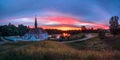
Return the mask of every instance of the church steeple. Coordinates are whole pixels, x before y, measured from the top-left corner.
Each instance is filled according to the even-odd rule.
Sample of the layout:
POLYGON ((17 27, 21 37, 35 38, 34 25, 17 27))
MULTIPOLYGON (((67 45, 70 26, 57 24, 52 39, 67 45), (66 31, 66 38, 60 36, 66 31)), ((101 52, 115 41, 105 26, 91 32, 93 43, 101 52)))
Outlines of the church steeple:
POLYGON ((37 22, 37 17, 35 15, 35 25, 34 23, 35 29, 39 27, 36 26, 38 25, 37 22))

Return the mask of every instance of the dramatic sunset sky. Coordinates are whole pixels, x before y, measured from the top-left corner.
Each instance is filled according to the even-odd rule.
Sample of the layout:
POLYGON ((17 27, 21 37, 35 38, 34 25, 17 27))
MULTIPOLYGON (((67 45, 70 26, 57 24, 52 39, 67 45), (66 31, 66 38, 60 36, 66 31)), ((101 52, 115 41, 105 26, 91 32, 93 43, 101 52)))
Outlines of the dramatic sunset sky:
POLYGON ((32 27, 33 25, 34 27, 34 21, 35 15, 37 15, 39 27, 40 26, 44 28, 58 28, 65 29, 64 27, 68 26, 67 27, 66 29, 70 29, 71 27, 78 28, 82 26, 92 27, 103 28, 108 28, 109 22, 110 17, 115 15, 120 16, 120 0, 0 0, 0 25, 4 25, 9 23, 10 21, 13 24, 17 25, 19 24, 23 24, 28 26, 28 25, 32 27))

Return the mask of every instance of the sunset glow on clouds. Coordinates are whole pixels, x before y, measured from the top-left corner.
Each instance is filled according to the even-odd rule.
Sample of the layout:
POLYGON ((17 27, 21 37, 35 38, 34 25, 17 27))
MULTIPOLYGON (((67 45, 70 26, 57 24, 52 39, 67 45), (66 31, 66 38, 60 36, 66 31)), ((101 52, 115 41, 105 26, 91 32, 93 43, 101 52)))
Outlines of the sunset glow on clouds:
POLYGON ((53 0, 49 1, 51 0, 0 0, 0 25, 4 25, 9 23, 10 21, 13 24, 17 25, 19 24, 23 24, 27 26, 34 26, 34 21, 35 15, 37 16, 38 20, 38 25, 44 28, 58 28, 58 26, 61 26, 61 30, 64 24, 64 29, 65 27, 69 29, 75 27, 73 28, 78 28, 82 26, 87 26, 89 28, 93 27, 96 28, 103 28, 108 29, 109 23, 109 19, 113 16, 115 15, 120 16, 120 10, 119 6, 120 6, 119 2, 120 2, 119 0, 86 0, 53 0))
MULTIPOLYGON (((39 27, 41 27, 45 29, 53 29, 68 30, 74 30, 72 29, 76 30, 80 30, 81 28, 79 27, 84 26, 86 26, 88 28, 93 28, 91 27, 95 28, 99 28, 108 29, 108 26, 104 25, 105 24, 101 24, 90 22, 85 21, 75 16, 73 16, 61 13, 51 11, 53 12, 50 12, 46 13, 47 11, 44 13, 46 14, 36 16, 37 18, 38 23, 39 27)), ((14 24, 18 24, 16 25, 21 24, 22 24, 32 27, 34 27, 35 16, 31 17, 29 17, 17 18, 9 20, 9 22, 12 22, 14 24)))
MULTIPOLYGON (((69 30, 76 29, 74 30, 82 29, 79 27, 84 26, 86 26, 88 28, 93 28, 91 27, 96 28, 101 28, 108 29, 108 26, 107 26, 103 24, 98 24, 91 22, 86 22, 83 20, 74 16, 67 15, 60 13, 62 14, 57 13, 53 14, 53 11, 51 15, 49 14, 50 13, 46 14, 46 11, 45 14, 41 15, 42 16, 37 16, 38 21, 38 25, 43 28, 46 29, 58 29, 69 30)), ((19 22, 24 22, 25 25, 25 23, 28 24, 26 23, 30 24, 28 23, 32 24, 28 26, 34 27, 33 26, 34 24, 34 21, 35 17, 27 17, 29 18, 24 18, 14 19, 12 20, 14 23, 19 22)), ((20 23, 22 24, 24 23, 20 23)))

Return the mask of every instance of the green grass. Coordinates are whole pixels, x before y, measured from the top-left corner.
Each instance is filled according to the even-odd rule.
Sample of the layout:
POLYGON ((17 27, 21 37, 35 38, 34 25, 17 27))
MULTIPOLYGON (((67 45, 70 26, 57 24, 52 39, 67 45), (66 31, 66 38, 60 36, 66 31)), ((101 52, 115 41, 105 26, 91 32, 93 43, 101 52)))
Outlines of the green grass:
POLYGON ((112 47, 105 43, 104 40, 102 40, 97 37, 83 41, 72 43, 66 44, 72 47, 73 48, 80 50, 95 50, 99 51, 110 50, 112 49, 112 47))
POLYGON ((28 45, 35 43, 36 42, 23 42, 11 43, 10 42, 5 44, 0 45, 0 52, 7 51, 8 51, 15 48, 23 46, 28 45))
POLYGON ((116 36, 112 37, 107 37, 104 39, 100 39, 97 37, 95 37, 91 39, 79 42, 65 44, 54 41, 48 41, 32 42, 20 42, 12 43, 8 43, 1 45, 0 46, 0 60, 120 60, 120 46, 119 48, 120 44, 119 45, 120 41, 120 37, 119 36, 116 36))
POLYGON ((80 50, 72 48, 69 46, 68 45, 53 41, 43 41, 39 42, 21 42, 15 43, 5 44, 1 46, 7 46, 7 45, 11 46, 15 46, 13 45, 18 46, 13 48, 15 49, 11 49, 8 51, 4 51, 4 53, 0 52, 0 60, 115 60, 120 59, 120 52, 118 51, 103 51, 87 50, 80 50))
POLYGON ((85 34, 81 33, 82 34, 78 34, 70 36, 69 40, 75 40, 80 39, 86 37, 85 34))
POLYGON ((106 37, 106 39, 104 39, 104 42, 110 46, 113 48, 111 49, 119 50, 120 52, 120 35, 116 36, 106 37))

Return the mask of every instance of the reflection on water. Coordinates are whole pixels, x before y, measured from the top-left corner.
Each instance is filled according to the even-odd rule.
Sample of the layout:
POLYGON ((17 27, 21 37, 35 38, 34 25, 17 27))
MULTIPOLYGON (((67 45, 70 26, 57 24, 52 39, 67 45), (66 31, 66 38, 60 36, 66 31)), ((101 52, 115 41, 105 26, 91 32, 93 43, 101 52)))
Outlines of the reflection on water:
POLYGON ((53 34, 51 35, 47 36, 51 39, 59 39, 62 34, 53 34))
POLYGON ((70 37, 72 35, 68 33, 63 33, 61 34, 54 34, 47 36, 51 39, 58 39, 62 36, 63 37, 70 37))
POLYGON ((65 37, 70 37, 72 35, 68 33, 63 33, 62 36, 65 37))

